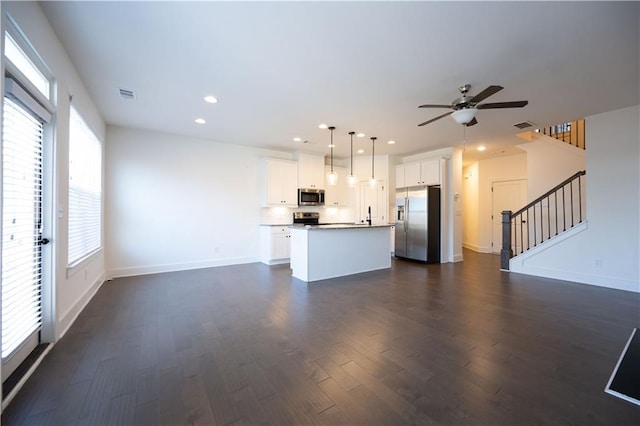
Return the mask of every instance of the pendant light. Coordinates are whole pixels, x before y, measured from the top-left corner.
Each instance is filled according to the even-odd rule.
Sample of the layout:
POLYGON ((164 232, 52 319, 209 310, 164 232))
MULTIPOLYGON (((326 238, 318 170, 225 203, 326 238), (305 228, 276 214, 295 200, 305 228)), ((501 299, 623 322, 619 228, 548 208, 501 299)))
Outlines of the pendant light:
POLYGON ((371 176, 370 184, 373 188, 376 184, 376 182, 374 172, 374 165, 375 145, 375 141, 378 137, 371 137, 372 145, 372 157, 371 176))
POLYGON ((333 150, 334 146, 333 139, 333 132, 335 129, 334 125, 327 128, 330 130, 331 138, 329 148, 330 146, 330 171, 328 175, 328 184, 332 186, 336 185, 337 183, 337 175, 334 171, 333 166, 333 150))
POLYGON ((350 138, 351 147, 350 160, 350 173, 348 177, 348 183, 350 187, 354 186, 357 180, 353 173, 353 135, 355 134, 354 130, 349 132, 350 138))

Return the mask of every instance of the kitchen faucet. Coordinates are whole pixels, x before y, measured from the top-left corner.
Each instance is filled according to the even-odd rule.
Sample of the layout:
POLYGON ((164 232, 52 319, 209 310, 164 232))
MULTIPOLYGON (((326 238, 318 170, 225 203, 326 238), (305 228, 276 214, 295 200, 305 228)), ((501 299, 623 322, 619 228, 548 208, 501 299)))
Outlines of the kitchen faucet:
POLYGON ((367 218, 366 220, 369 226, 373 225, 372 224, 371 213, 371 206, 368 206, 368 213, 367 218))

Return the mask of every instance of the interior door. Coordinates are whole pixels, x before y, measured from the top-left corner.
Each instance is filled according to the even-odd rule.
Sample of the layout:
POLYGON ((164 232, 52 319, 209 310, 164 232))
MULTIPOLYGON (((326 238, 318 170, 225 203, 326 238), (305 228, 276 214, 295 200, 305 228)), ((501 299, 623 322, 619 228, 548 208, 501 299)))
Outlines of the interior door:
POLYGON ((45 237, 44 207, 46 198, 43 187, 43 143, 44 121, 21 102, 5 94, 3 103, 2 154, 2 267, 2 381, 6 379, 39 344, 42 325, 42 286, 44 277, 49 274, 43 274, 44 246, 49 242, 45 237))
MULTIPOLYGON (((502 244, 502 211, 511 210, 513 213, 526 205, 527 195, 527 180, 511 180, 507 181, 494 182, 492 185, 492 238, 491 249, 492 253, 500 253, 502 244)), ((521 242, 520 236, 518 236, 516 249, 515 247, 516 252, 520 252, 521 242)), ((520 223, 516 223, 516 229, 521 230, 520 223)), ((521 231, 527 232, 524 226, 521 231)))

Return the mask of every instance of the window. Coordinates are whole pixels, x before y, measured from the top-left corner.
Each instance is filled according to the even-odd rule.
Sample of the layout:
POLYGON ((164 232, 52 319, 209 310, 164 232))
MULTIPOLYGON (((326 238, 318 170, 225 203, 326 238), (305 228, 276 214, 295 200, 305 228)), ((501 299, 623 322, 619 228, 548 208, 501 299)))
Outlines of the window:
POLYGON ((68 265, 72 266, 101 247, 102 187, 102 145, 73 106, 70 110, 69 153, 69 176, 68 239, 68 265))
POLYGON ((45 76, 32 61, 9 33, 5 31, 5 55, 24 75, 35 87, 39 91, 49 100, 50 85, 49 81, 45 76))

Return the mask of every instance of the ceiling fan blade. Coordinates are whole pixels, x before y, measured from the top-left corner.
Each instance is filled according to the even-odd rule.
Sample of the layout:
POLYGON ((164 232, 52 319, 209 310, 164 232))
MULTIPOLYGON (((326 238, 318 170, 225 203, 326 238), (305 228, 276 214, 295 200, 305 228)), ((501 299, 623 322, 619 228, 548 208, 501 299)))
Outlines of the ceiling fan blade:
POLYGON ((431 119, 419 124, 418 126, 423 126, 430 123, 440 119, 453 113, 453 111, 451 111, 446 113, 445 113, 432 119, 431 119))
POLYGON ((417 108, 451 108, 451 105, 430 104, 429 104, 424 104, 426 105, 421 105, 417 108))
POLYGON ((478 123, 477 119, 474 117, 470 122, 466 124, 467 127, 472 126, 478 123))
POLYGON ((476 104, 498 92, 503 89, 503 87, 498 85, 491 85, 478 94, 473 97, 473 98, 468 102, 472 104, 476 104))
POLYGON ((480 109, 489 109, 512 108, 518 108, 526 106, 529 102, 525 100, 523 101, 502 102, 492 103, 487 103, 475 106, 480 109))

